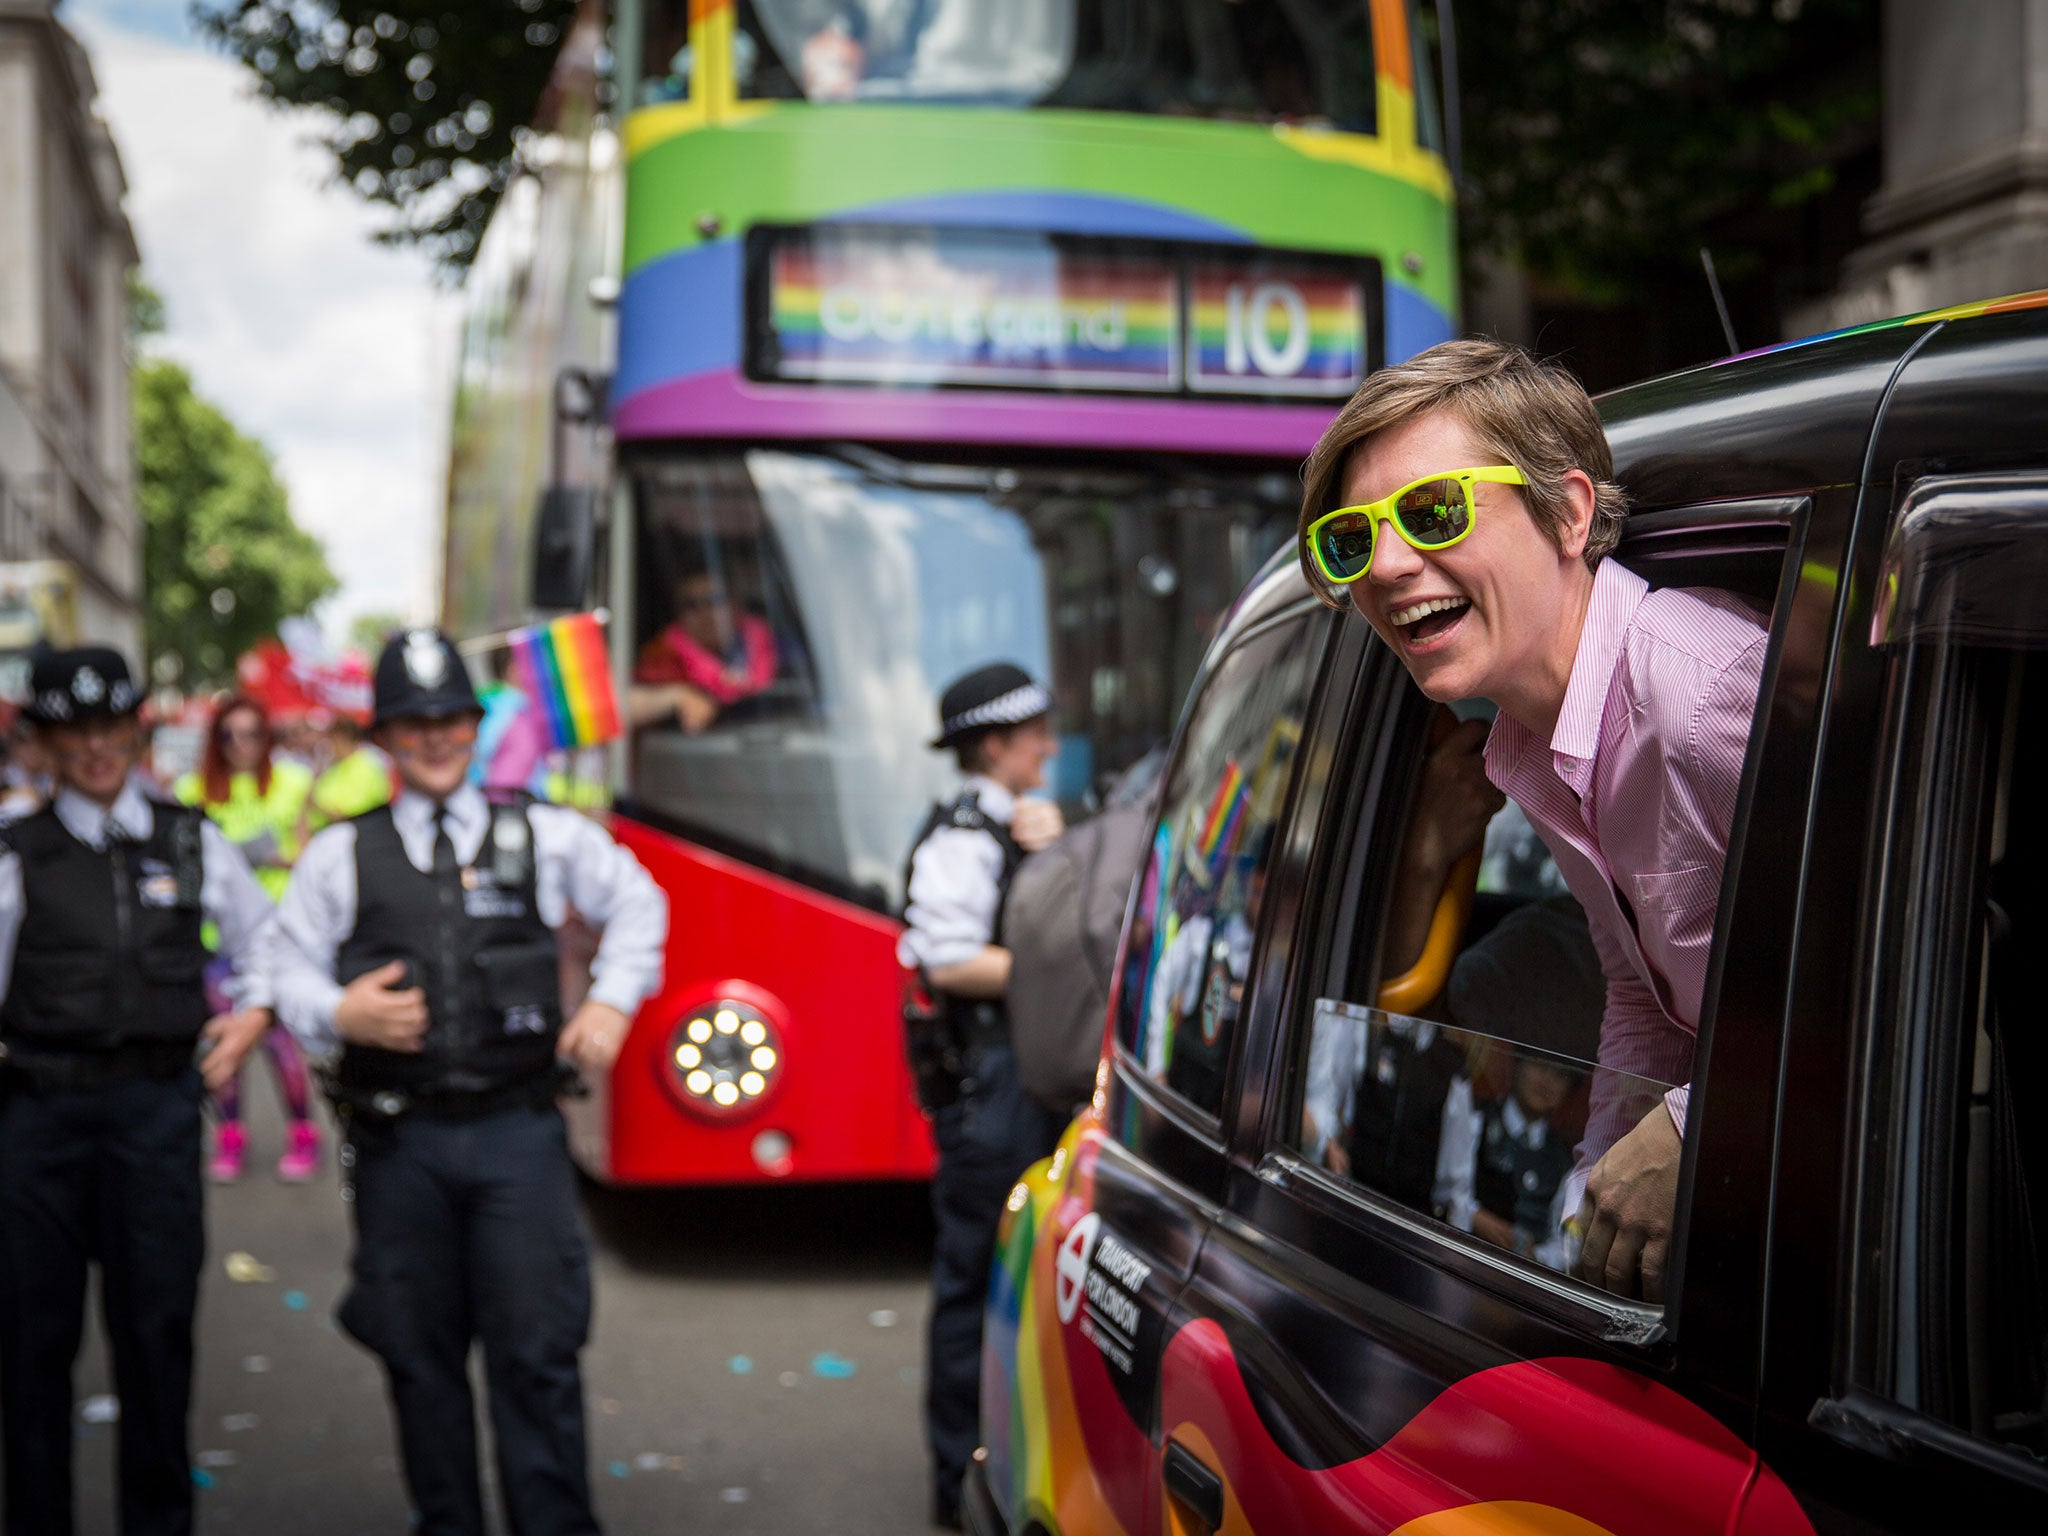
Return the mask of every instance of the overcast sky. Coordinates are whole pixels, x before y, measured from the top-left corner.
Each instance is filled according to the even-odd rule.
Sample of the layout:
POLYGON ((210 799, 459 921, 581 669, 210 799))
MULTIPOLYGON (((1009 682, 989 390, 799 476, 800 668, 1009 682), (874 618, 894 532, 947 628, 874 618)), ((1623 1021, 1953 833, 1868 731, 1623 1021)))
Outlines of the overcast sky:
POLYGON ((435 603, 455 296, 435 286, 426 258, 371 243, 380 215, 328 180, 330 162, 314 141, 316 120, 267 108, 251 97, 246 72, 191 37, 182 0, 69 0, 59 15, 88 48, 129 185, 127 207, 141 250, 144 275, 165 296, 169 326, 159 348, 190 368, 199 390, 272 451, 299 522, 322 540, 343 589, 320 612, 330 636, 342 636, 353 614, 375 610, 431 618, 435 603))

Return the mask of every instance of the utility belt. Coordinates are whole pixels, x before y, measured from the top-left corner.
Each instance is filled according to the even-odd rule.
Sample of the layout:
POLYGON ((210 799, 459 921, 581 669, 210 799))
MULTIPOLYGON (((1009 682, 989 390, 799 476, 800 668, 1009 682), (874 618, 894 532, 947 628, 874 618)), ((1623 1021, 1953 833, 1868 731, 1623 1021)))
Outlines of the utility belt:
POLYGON ((179 1041, 126 1042, 98 1051, 42 1051, 24 1048, 17 1042, 0 1042, 0 1072, 9 1086, 21 1085, 36 1093, 98 1090, 140 1081, 165 1081, 180 1077, 194 1065, 194 1043, 179 1041))
POLYGON ((957 1102, 973 1085, 983 1056, 991 1048, 1009 1044, 1008 1020, 1002 1008, 993 1002, 952 999, 933 990, 921 969, 905 979, 902 1006, 906 1053, 920 1107, 928 1116, 957 1102))
POLYGON ((571 1067, 558 1062, 552 1071, 477 1090, 418 1091, 343 1084, 334 1073, 323 1074, 323 1085, 337 1114, 345 1123, 390 1123, 413 1114, 440 1120, 471 1120, 513 1109, 538 1109, 552 1106, 558 1098, 587 1091, 571 1067))

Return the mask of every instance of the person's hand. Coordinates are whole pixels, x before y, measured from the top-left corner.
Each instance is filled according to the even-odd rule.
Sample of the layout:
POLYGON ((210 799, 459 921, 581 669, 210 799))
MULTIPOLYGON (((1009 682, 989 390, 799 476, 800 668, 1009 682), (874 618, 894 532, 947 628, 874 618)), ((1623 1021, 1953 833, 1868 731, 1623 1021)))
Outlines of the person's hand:
POLYGON ((1325 1165, 1334 1173, 1342 1177, 1349 1177, 1351 1164, 1347 1146, 1338 1136, 1332 1136, 1325 1144, 1323 1158, 1325 1165))
POLYGON ((1616 1294, 1661 1303, 1673 1223, 1683 1139, 1661 1102, 1603 1155, 1591 1172, 1577 1220, 1585 1234, 1579 1261, 1579 1278, 1616 1294))
POLYGON ((687 684, 678 684, 675 688, 674 710, 677 722, 686 733, 695 734, 707 729, 716 719, 719 712, 718 704, 705 692, 687 684))
POLYGON ((1430 750, 1425 762, 1416 809, 1403 850, 1404 873, 1429 886, 1431 901, 1455 863, 1482 843, 1489 820, 1505 806, 1506 796, 1486 778, 1483 753, 1490 726, 1477 719, 1461 722, 1430 750))
POLYGON ((1057 803, 1049 800, 1027 799, 1018 802, 1010 824, 1011 837, 1026 854, 1039 851, 1057 840, 1065 831, 1064 817, 1057 803))
POLYGON ((252 1008, 216 1015, 201 1029, 200 1040, 205 1043, 200 1061, 202 1076, 209 1091, 218 1092, 234 1079, 247 1055, 273 1020, 268 1008, 252 1008))
POLYGON ((401 988, 405 972, 405 962, 394 960, 357 978, 346 987, 335 1009, 334 1028, 349 1043, 414 1054, 422 1049, 428 1016, 423 990, 418 987, 401 988))
POLYGON ((616 1060, 630 1027, 629 1017, 617 1008, 601 1002, 586 1000, 563 1029, 557 1042, 557 1053, 573 1062, 580 1069, 593 1072, 608 1070, 616 1060))

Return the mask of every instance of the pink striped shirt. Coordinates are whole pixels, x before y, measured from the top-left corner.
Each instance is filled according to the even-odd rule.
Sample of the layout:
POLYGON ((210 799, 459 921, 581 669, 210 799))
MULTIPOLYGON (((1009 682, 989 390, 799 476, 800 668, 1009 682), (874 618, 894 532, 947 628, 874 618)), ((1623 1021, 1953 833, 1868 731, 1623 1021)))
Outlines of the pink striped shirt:
MULTIPOLYGON (((1664 1096, 1675 1125, 1685 1128, 1693 1054, 1727 845, 1769 636, 1756 611, 1744 600, 1718 590, 1651 590, 1642 578, 1608 558, 1598 568, 1566 695, 1548 750, 1505 712, 1497 717, 1484 753, 1488 778, 1517 802, 1545 842, 1587 916, 1608 985, 1597 1065, 1678 1086, 1664 1096)), ((1578 1161, 1584 1168, 1623 1135, 1652 1104, 1603 1072, 1594 1081, 1591 1119, 1578 1161)))

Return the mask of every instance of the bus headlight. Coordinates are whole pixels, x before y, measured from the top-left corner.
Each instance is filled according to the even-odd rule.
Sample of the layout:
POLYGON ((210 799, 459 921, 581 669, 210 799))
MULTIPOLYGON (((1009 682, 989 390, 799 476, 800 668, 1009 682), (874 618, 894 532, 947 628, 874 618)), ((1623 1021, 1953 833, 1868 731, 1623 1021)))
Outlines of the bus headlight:
POLYGON ((761 1009, 730 997, 714 999, 686 1012, 671 1033, 666 1056, 668 1082, 686 1107, 715 1120, 739 1117, 758 1107, 773 1092, 780 1079, 784 1058, 780 1034, 761 1009))

